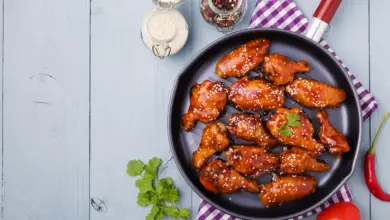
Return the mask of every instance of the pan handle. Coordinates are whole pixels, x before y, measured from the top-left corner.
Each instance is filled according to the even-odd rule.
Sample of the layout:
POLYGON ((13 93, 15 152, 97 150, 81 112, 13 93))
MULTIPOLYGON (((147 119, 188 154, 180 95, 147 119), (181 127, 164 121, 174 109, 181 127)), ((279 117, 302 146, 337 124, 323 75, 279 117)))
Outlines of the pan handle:
POLYGON ((321 1, 315 12, 313 16, 313 18, 309 25, 309 27, 305 35, 315 41, 318 42, 320 41, 328 27, 330 22, 335 14, 338 8, 342 1, 343 0, 321 0, 321 1))

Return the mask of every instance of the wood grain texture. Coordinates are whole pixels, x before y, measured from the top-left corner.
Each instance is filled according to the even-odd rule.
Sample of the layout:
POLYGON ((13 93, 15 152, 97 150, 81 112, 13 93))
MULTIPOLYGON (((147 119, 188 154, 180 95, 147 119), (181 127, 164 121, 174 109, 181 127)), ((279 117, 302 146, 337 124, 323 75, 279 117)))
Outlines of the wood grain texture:
MULTIPOLYGON (((142 208, 138 206, 136 201, 138 190, 135 186, 135 178, 127 177, 126 170, 127 162, 132 159, 140 159, 145 161, 152 157, 161 157, 166 163, 171 157, 170 149, 167 136, 167 112, 171 89, 175 79, 180 70, 191 57, 191 49, 193 38, 190 38, 184 50, 173 56, 163 60, 157 59, 143 44, 139 34, 144 14, 153 9, 152 1, 140 1, 135 5, 133 1, 125 0, 94 0, 92 3, 91 82, 91 197, 100 199, 106 203, 107 213, 97 212, 91 208, 91 219, 98 220, 111 220, 144 219, 151 208, 142 208)), ((191 190, 179 173, 172 159, 160 176, 171 176, 179 189, 181 196, 181 205, 191 209, 191 190)), ((191 1, 187 0, 180 8, 189 23, 191 29, 191 15, 196 12, 191 10, 191 1)))
MULTIPOLYGON (((372 118, 371 123, 371 137, 373 139, 385 112, 390 112, 390 96, 387 94, 390 87, 390 77, 387 66, 388 62, 388 58, 387 53, 390 49, 390 42, 388 38, 390 31, 386 24, 390 19, 390 15, 388 11, 390 5, 390 1, 371 0, 370 5, 370 40, 371 86, 371 90, 375 95, 379 104, 379 109, 372 118)), ((378 179, 384 190, 390 193, 390 177, 389 172, 390 160, 390 150, 389 146, 390 140, 390 120, 384 127, 380 136, 377 141, 376 148, 376 163, 378 179)), ((371 196, 371 219, 376 220, 389 219, 390 213, 390 203, 383 202, 371 196)))
POLYGON ((3 122, 4 132, 4 219, 33 220, 63 219, 86 220, 89 216, 89 206, 88 202, 89 192, 89 65, 89 0, 42 0, 38 1, 20 0, 4 0, 4 86, 3 90, 4 102, 3 122))
MULTIPOLYGON (((369 0, 344 0, 332 21, 330 30, 325 37, 330 45, 351 71, 362 83, 366 89, 369 89, 369 69, 368 26, 368 8, 369 0)), ((364 180, 363 162, 364 154, 368 148, 370 143, 369 132, 369 120, 366 120, 363 124, 362 140, 360 154, 353 175, 348 182, 352 192, 355 204, 359 207, 361 211, 362 219, 369 219, 370 214, 369 193, 365 185, 364 180)), ((303 2, 302 0, 297 3, 303 2)))
MULTIPOLYGON (((4 197, 3 166, 3 130, 3 126, 1 126, 0 129, 0 156, 1 160, 0 165, 0 173, 1 177, 0 184, 0 220, 3 220, 4 208, 4 197)), ((0 57, 0 73, 1 71, 0 88, 1 94, 3 94, 3 0, 1 0, 0 3, 0 52, 1 50, 0 57)), ((0 121, 1 125, 3 125, 3 96, 0 96, 0 114, 1 116, 0 121)))

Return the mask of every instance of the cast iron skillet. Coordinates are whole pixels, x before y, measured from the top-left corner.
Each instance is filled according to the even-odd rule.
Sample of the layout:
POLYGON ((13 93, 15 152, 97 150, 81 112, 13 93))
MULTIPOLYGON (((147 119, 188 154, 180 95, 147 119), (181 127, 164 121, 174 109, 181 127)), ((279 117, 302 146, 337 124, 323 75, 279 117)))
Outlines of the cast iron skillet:
MULTIPOLYGON (((346 182, 353 172, 360 147, 362 124, 362 119, 358 97, 348 75, 336 59, 317 43, 303 35, 282 30, 263 28, 239 31, 226 36, 212 43, 200 52, 180 73, 174 86, 170 104, 168 119, 168 134, 173 155, 176 163, 182 175, 194 191, 202 198, 217 208, 231 215, 245 219, 256 219, 260 220, 271 219, 288 219, 311 210, 324 202, 331 196, 346 182), (200 83, 204 80, 221 81, 227 86, 236 80, 232 78, 225 80, 218 78, 214 71, 217 61, 224 55, 248 41, 265 36, 272 41, 270 53, 279 52, 294 60, 307 60, 312 69, 308 74, 302 74, 297 77, 309 77, 344 89, 347 94, 347 99, 340 107, 326 110, 333 125, 348 138, 351 146, 351 151, 340 158, 336 158, 326 153, 319 158, 329 163, 332 169, 328 172, 307 174, 315 177, 319 184, 318 188, 314 194, 299 200, 288 202, 276 207, 265 208, 256 194, 241 191, 231 194, 223 194, 215 195, 205 190, 199 180, 199 174, 195 169, 192 163, 192 154, 198 147, 205 124, 199 122, 191 132, 185 132, 182 126, 181 116, 188 110, 191 86, 195 83, 200 83)), ((317 132, 320 125, 314 116, 318 110, 306 108, 293 101, 291 97, 286 96, 286 107, 290 108, 295 106, 303 108, 312 121, 317 132)), ((218 120, 226 124, 229 116, 237 110, 228 105, 225 115, 218 120)), ((266 183, 271 180, 271 175, 256 179, 259 184, 266 183)), ((244 142, 233 138, 231 143, 244 144, 244 142)), ((214 157, 224 158, 223 153, 214 157)), ((263 111, 257 111, 262 115, 266 115, 263 111)), ((251 73, 255 77, 257 73, 251 73)))

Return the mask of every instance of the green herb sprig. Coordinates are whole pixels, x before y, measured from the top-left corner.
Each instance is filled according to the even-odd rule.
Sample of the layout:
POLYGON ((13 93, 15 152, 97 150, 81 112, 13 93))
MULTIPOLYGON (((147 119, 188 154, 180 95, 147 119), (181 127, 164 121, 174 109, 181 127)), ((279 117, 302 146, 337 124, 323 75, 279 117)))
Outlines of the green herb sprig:
POLYGON ((298 114, 294 113, 288 113, 287 116, 287 122, 284 123, 280 128, 280 135, 283 136, 290 136, 292 135, 292 131, 291 127, 297 127, 301 126, 300 117, 298 114))
POLYGON ((161 159, 155 157, 149 160, 147 164, 140 160, 132 160, 128 162, 127 169, 127 174, 132 177, 139 176, 135 183, 139 191, 137 198, 137 202, 141 207, 152 206, 150 213, 144 218, 147 220, 159 220, 166 216, 175 218, 176 219, 180 219, 189 220, 190 211, 185 208, 176 207, 176 202, 178 201, 179 197, 178 189, 174 185, 172 180, 170 177, 158 179, 158 169, 161 164, 161 159))

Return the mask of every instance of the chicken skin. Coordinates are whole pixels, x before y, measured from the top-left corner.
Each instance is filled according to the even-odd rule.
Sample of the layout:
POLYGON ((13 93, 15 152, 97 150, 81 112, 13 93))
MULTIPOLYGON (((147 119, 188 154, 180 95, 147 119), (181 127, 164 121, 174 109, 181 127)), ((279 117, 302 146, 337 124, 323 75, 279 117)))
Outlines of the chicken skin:
POLYGON ((277 140, 269 134, 267 132, 260 117, 256 112, 255 114, 249 113, 234 113, 229 117, 228 128, 230 134, 234 135, 238 138, 246 141, 255 143, 261 147, 268 149, 278 144, 277 140))
POLYGON ((300 73, 306 73, 310 71, 310 68, 307 61, 302 61, 296 62, 289 60, 286 56, 276 53, 269 55, 264 58, 264 63, 262 67, 261 72, 265 74, 268 79, 278 85, 285 85, 293 81, 295 74, 300 73))
POLYGON ((244 76, 256 67, 263 62, 264 58, 268 53, 271 43, 268 39, 261 38, 254 40, 250 41, 228 54, 224 55, 218 62, 216 66, 216 73, 219 77, 223 78, 230 77, 236 77, 238 78, 244 76))
POLYGON ((242 110, 268 110, 273 109, 284 106, 285 97, 284 94, 284 87, 275 85, 267 82, 263 80, 255 79, 249 79, 248 77, 244 77, 239 80, 235 82, 228 87, 228 98, 231 104, 235 106, 235 108, 242 110))
POLYGON ((267 122, 267 126, 272 136, 276 137, 278 141, 284 144, 296 147, 300 147, 305 149, 309 151, 312 156, 319 156, 325 150, 324 146, 313 138, 314 129, 309 118, 305 114, 302 109, 298 108, 287 109, 285 108, 279 108, 271 117, 269 121, 267 122))
POLYGON ((241 173, 247 175, 254 177, 254 178, 265 174, 273 171, 280 166, 280 162, 279 157, 274 153, 270 152, 266 152, 266 150, 257 146, 250 146, 241 145, 237 146, 233 146, 226 151, 226 156, 228 161, 228 165, 232 166, 236 170, 241 173))
POLYGON ((300 174, 307 171, 318 171, 316 172, 326 171, 330 169, 329 165, 324 162, 320 162, 316 160, 316 158, 311 156, 308 151, 305 150, 301 148, 293 147, 293 148, 283 151, 280 156, 281 164, 281 169, 282 169, 284 173, 291 174, 300 174))
POLYGON ((202 121, 200 122, 207 123, 216 120, 221 114, 225 109, 227 101, 227 94, 222 82, 213 82, 206 80, 200 84, 193 84, 191 91, 190 105, 187 113, 182 116, 184 130, 188 132, 191 131, 197 121, 202 121))
POLYGON ((258 192, 259 190, 256 181, 247 179, 242 176, 235 170, 231 168, 225 163, 217 159, 218 160, 213 160, 206 165, 201 169, 200 176, 200 181, 205 188, 209 191, 216 194, 221 193, 231 193, 235 192, 240 189, 244 189, 249 192, 258 192))
POLYGON ((294 200, 300 199, 311 194, 315 192, 318 184, 314 177, 302 176, 285 176, 283 177, 279 177, 267 184, 261 185, 260 190, 260 194, 258 195, 262 202, 265 207, 269 207, 282 204, 282 203, 294 200))
POLYGON ((325 111, 321 111, 316 114, 316 117, 319 121, 321 125, 319 133, 319 138, 321 143, 323 143, 329 152, 333 155, 339 158, 342 154, 350 151, 350 146, 345 136, 333 127, 330 123, 328 119, 327 113, 325 111))
POLYGON ((229 139, 227 133, 227 129, 223 123, 219 122, 208 124, 204 130, 202 135, 201 142, 198 148, 193 154, 193 163, 196 168, 199 169, 203 166, 212 155, 218 152, 225 150, 229 145, 229 139))
POLYGON ((296 101, 306 107, 313 108, 319 108, 336 107, 340 105, 346 98, 346 94, 344 90, 340 89, 324 83, 315 80, 309 79, 301 79, 303 78, 294 80, 291 84, 286 86, 286 92, 290 94, 296 101))

